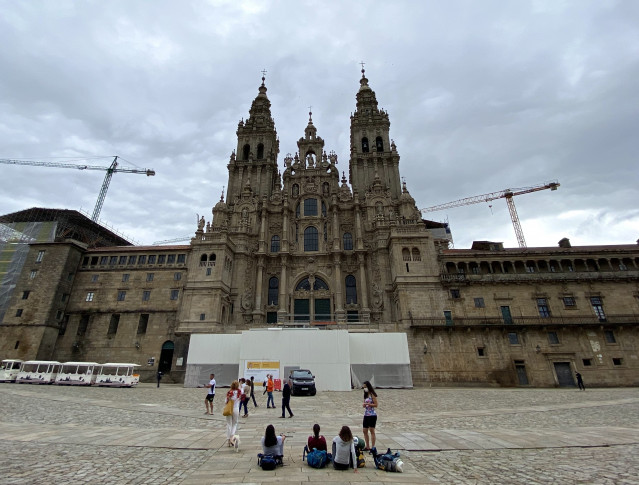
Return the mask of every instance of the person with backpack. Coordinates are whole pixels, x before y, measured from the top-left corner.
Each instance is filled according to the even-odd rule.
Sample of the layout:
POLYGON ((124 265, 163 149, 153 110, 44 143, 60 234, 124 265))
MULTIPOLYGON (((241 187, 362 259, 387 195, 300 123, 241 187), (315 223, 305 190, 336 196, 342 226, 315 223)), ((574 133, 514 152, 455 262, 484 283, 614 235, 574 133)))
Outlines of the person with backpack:
POLYGON ((276 437, 274 425, 269 424, 266 428, 264 437, 262 437, 261 442, 263 455, 267 455, 278 456, 283 457, 283 448, 286 437, 285 433, 280 435, 276 437))
POLYGON ((210 383, 204 386, 208 388, 208 392, 205 398, 206 415, 213 415, 213 402, 215 395, 215 390, 216 382, 214 376, 215 376, 212 372, 210 375, 210 383))
POLYGON ((307 446, 309 450, 313 450, 314 448, 320 451, 327 451, 327 445, 325 437, 320 435, 320 424, 314 424, 313 429, 313 436, 308 436, 307 446))
POLYGON ((353 466, 355 474, 358 472, 357 463, 357 459, 352 432, 348 426, 343 426, 340 431, 338 436, 333 439, 332 449, 333 463, 333 467, 337 470, 346 470, 353 466))

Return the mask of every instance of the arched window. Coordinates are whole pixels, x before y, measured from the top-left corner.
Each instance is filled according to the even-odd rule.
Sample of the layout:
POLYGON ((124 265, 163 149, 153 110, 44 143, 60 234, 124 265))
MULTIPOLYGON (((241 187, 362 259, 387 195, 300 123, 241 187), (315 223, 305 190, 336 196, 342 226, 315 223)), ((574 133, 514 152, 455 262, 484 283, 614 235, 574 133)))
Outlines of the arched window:
POLYGON ((411 261, 411 257, 410 252, 408 248, 403 248, 402 251, 402 257, 403 261, 411 261))
POLYGON ((257 159, 263 159, 264 157, 264 146, 261 142, 257 147, 257 159))
POLYGON ((367 153, 369 152, 369 148, 368 139, 365 137, 363 137, 362 140, 362 151, 363 153, 367 153))
POLYGON ((279 285, 279 281, 277 277, 272 277, 269 279, 268 296, 268 305, 273 305, 278 306, 279 285))
POLYGON ((309 198, 304 200, 304 215, 307 216, 317 216, 318 212, 317 211, 317 199, 313 198, 309 198))
POLYGON ((353 242, 351 233, 344 233, 343 238, 343 249, 346 250, 353 250, 353 242))
POLYGON ((329 288, 326 282, 320 278, 316 277, 315 277, 313 286, 313 290, 317 291, 320 290, 329 290, 329 288))
POLYGON ((271 250, 269 250, 273 253, 276 253, 280 251, 280 239, 278 235, 274 235, 271 239, 271 250))
POLYGON ((304 251, 318 251, 318 230, 313 226, 308 226, 304 231, 304 251))
POLYGON ((202 254, 200 260, 202 262, 206 262, 207 260, 207 256, 206 254, 202 254))
POLYGON ((216 260, 216 255, 215 253, 211 253, 211 255, 209 257, 209 261, 211 261, 215 262, 216 260))
POLYGON ((420 253, 418 248, 412 248, 412 260, 415 261, 421 261, 421 258, 420 253))
POLYGON ((383 141, 381 137, 379 136, 377 137, 376 138, 376 148, 377 152, 382 152, 384 151, 383 146, 383 141))
POLYGON ((327 223, 324 223, 323 232, 323 238, 326 243, 327 241, 327 223))
POLYGON ((250 146, 249 144, 245 144, 243 148, 243 160, 248 160, 250 151, 250 146))
POLYGON ((346 294, 346 304, 357 304, 357 294, 356 281, 355 276, 349 275, 345 278, 346 294))
POLYGON ((310 283, 308 279, 309 278, 305 278, 299 282, 295 289, 297 291, 303 290, 310 291, 311 287, 310 288, 310 283))

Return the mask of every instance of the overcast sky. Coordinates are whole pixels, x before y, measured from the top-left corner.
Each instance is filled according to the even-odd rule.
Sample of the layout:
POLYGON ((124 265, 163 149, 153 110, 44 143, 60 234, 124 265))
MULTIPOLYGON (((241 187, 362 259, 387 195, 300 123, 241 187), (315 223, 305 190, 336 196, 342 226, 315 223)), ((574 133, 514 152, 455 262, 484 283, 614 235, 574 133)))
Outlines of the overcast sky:
MULTIPOLYGON (((318 133, 339 157, 338 169, 348 172, 350 113, 354 110, 362 60, 380 107, 387 110, 400 159, 400 171, 419 208, 509 188, 526 187, 557 179, 562 186, 514 198, 528 246, 555 246, 561 237, 569 237, 573 245, 634 244, 639 236, 639 2, 633 1, 312 1, 63 1, 0 1, 0 158, 56 161, 105 156, 89 163, 108 167, 114 154, 124 158, 126 167, 153 168, 158 175, 114 174, 100 218, 141 244, 193 234, 198 213, 208 220, 228 178, 226 164, 236 145, 236 123, 247 115, 266 68, 266 84, 280 141, 279 165, 304 133, 310 104, 318 133)), ((0 214, 38 207, 93 210, 104 176, 103 172, 0 165, 0 214)), ((505 199, 424 215, 431 220, 449 220, 457 249, 470 247, 473 240, 503 241, 508 248, 518 246, 505 199)))

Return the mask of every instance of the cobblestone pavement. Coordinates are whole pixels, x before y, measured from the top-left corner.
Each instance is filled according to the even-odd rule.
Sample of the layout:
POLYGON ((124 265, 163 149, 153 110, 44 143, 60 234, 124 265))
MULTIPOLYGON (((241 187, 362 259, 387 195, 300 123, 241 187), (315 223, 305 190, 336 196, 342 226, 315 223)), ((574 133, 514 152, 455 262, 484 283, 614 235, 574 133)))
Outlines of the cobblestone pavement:
POLYGON ((378 448, 399 450, 404 461, 404 473, 388 473, 373 469, 371 457, 358 473, 310 469, 301 459, 301 452, 313 424, 318 422, 329 441, 345 423, 361 438, 362 392, 320 392, 316 397, 293 397, 291 404, 295 418, 277 419, 282 410, 265 409, 265 397, 258 393, 259 408, 249 407, 250 417, 240 420, 241 447, 238 453, 226 446, 225 419, 221 415, 224 389, 219 390, 213 417, 204 415, 204 389, 186 389, 176 385, 141 385, 135 389, 86 388, 0 384, 0 484, 133 484, 280 483, 331 482, 482 484, 639 484, 639 389, 590 389, 585 392, 569 389, 474 389, 442 388, 403 390, 379 390, 378 448), (274 472, 262 471, 255 462, 265 425, 273 423, 278 433, 286 433, 285 465, 274 472))

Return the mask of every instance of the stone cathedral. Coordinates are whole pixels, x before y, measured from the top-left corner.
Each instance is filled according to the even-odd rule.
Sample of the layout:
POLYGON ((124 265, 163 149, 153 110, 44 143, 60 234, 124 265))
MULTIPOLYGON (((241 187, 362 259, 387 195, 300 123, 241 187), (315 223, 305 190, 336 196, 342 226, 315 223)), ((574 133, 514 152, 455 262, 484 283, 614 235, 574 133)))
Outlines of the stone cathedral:
POLYGON ((356 110, 351 118, 351 148, 347 181, 345 173, 339 174, 337 154, 328 150, 313 123, 311 113, 302 137, 297 142, 297 152, 284 158, 285 170, 280 174, 278 167, 279 143, 264 82, 251 106, 248 119, 239 123, 237 131, 237 146, 228 163, 228 187, 226 198, 214 206, 212 223, 201 220, 191 246, 189 283, 185 288, 179 322, 181 332, 200 332, 246 325, 300 322, 389 322, 397 319, 402 289, 396 278, 410 276, 402 260, 423 262, 421 255, 435 253, 434 239, 429 236, 413 199, 400 181, 399 154, 389 135, 389 114, 379 108, 375 95, 363 73, 357 97, 356 110))
MULTIPOLYGON (((400 155, 390 135, 390 115, 380 108, 363 69, 350 126, 349 167, 324 143, 310 114, 294 155, 282 156, 263 77, 246 119, 238 122, 236 145, 229 158, 227 191, 212 209, 212 219, 201 218, 189 245, 136 247, 73 210, 33 208, 0 217, 0 358, 140 363, 142 379, 152 380, 158 370, 175 382, 184 382, 193 338, 239 334, 254 329, 297 327, 347 331, 349 339, 368 341, 362 334, 401 335, 407 340, 406 362, 415 385, 575 386, 574 373, 579 371, 590 386, 639 385, 639 244, 572 247, 567 237, 553 247, 506 248, 499 242, 475 241, 471 248, 453 249, 447 225, 424 220, 400 175, 400 155)), ((238 360, 231 362, 234 376, 238 360)))

